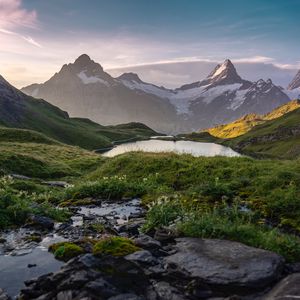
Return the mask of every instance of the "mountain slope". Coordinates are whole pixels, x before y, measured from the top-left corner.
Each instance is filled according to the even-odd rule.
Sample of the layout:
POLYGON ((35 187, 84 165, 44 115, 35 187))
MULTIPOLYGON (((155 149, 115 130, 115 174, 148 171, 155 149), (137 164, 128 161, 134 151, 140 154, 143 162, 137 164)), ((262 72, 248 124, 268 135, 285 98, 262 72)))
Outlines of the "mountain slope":
POLYGON ((290 97, 297 98, 297 97, 300 98, 300 69, 297 74, 296 74, 294 78, 289 85, 287 89, 287 92, 290 97))
POLYGON ((250 131, 245 134, 225 142, 226 144, 243 153, 258 156, 267 157, 292 158, 296 158, 300 156, 300 108, 299 108, 287 113, 278 118, 269 120, 252 128, 250 131))
POLYGON ((212 135, 212 136, 220 138, 232 138, 237 137, 244 134, 249 131, 255 126, 261 124, 265 122, 279 117, 287 113, 296 109, 300 108, 300 100, 293 100, 275 109, 269 113, 264 115, 250 114, 246 115, 239 119, 233 122, 226 124, 219 125, 215 127, 204 130, 212 135))
POLYGON ((270 79, 266 81, 260 80, 256 82, 252 82, 242 79, 238 74, 234 66, 230 60, 225 60, 223 64, 217 65, 213 71, 204 80, 185 85, 177 89, 173 90, 167 89, 143 82, 136 74, 130 73, 126 73, 118 78, 122 83, 131 89, 155 95, 164 99, 169 99, 176 109, 178 118, 183 124, 184 131, 203 128, 230 121, 249 113, 264 114, 278 106, 283 104, 291 99, 284 93, 283 89, 274 85, 270 79))
POLYGON ((245 80, 240 77, 231 61, 227 59, 223 64, 218 65, 204 80, 185 85, 174 90, 168 89, 144 82, 135 73, 127 73, 115 78, 104 72, 101 66, 93 61, 86 55, 82 55, 72 64, 64 65, 61 70, 45 83, 32 85, 22 89, 26 93, 33 96, 43 98, 67 111, 73 116, 80 116, 87 117, 102 124, 114 124, 122 122, 137 121, 144 123, 159 131, 168 133, 189 132, 232 121, 248 113, 264 114, 278 106, 287 102, 291 99, 284 93, 283 89, 273 84, 271 80, 252 82, 245 80))
POLYGON ((70 118, 67 113, 41 99, 36 99, 26 95, 9 84, 4 78, 0 76, 0 125, 7 127, 21 128, 34 130, 43 133, 49 137, 68 144, 80 146, 89 149, 93 149, 111 146, 113 141, 134 138, 138 138, 142 136, 147 137, 158 133, 145 126, 142 131, 139 124, 133 124, 133 128, 123 128, 120 126, 117 128, 102 126, 87 119, 74 118, 70 118))
POLYGON ((137 92, 129 88, 103 71, 103 68, 84 54, 77 58, 74 63, 64 65, 60 71, 43 84, 35 84, 22 89, 26 94, 44 99, 66 111, 73 117, 85 117, 102 124, 109 125, 132 122, 141 122, 155 129, 168 132, 173 130, 176 113, 173 107, 168 100, 163 100, 155 95, 145 93, 141 91, 137 92))

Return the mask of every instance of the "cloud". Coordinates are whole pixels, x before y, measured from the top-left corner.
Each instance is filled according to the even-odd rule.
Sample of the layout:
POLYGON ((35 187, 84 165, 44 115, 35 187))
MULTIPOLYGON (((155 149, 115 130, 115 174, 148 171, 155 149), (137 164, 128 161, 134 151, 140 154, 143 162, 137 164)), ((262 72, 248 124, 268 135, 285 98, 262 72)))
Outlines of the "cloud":
POLYGON ((21 36, 24 40, 33 45, 37 47, 42 48, 42 46, 32 38, 29 36, 21 36))
POLYGON ((270 57, 262 56, 252 56, 254 57, 250 57, 235 59, 233 59, 233 62, 246 63, 270 63, 274 62, 274 59, 270 57))
POLYGON ((14 36, 20 38, 24 40, 30 44, 40 48, 42 48, 42 46, 31 37, 29 36, 25 36, 20 34, 16 32, 15 32, 0 28, 0 35, 2 32, 2 34, 14 36))
POLYGON ((10 29, 22 27, 37 28, 37 15, 36 11, 29 11, 23 8, 22 7, 22 0, 0 0, 0 27, 6 29, 10 29))

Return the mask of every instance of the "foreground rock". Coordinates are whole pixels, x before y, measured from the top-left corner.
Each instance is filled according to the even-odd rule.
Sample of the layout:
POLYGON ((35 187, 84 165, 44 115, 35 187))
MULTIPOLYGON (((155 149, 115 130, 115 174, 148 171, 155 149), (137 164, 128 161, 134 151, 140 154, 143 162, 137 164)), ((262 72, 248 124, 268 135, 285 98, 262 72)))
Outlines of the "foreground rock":
POLYGON ((11 300, 11 299, 0 287, 0 300, 11 300))
POLYGON ((50 218, 42 216, 35 215, 31 215, 28 219, 28 221, 25 226, 26 227, 35 227, 39 229, 46 230, 52 230, 54 227, 54 221, 50 218))
POLYGON ((298 273, 290 275, 282 280, 273 288, 271 292, 266 295, 263 299, 264 300, 289 300, 300 299, 300 273, 298 273))
POLYGON ((73 259, 63 266, 60 272, 53 274, 42 276, 35 280, 26 283, 27 288, 21 291, 20 299, 41 299, 45 300, 56 299, 88 299, 92 300, 101 299, 130 299, 134 300, 151 299, 156 299, 151 297, 150 282, 141 269, 135 264, 123 258, 119 258, 108 256, 96 257, 91 254, 87 254, 73 259))
POLYGON ((206 284, 214 292, 211 294, 230 295, 233 293, 238 294, 246 294, 264 289, 280 278, 284 263, 284 260, 277 254, 267 251, 246 246, 240 243, 223 240, 217 240, 189 238, 177 238, 175 248, 177 251, 175 254, 168 256, 164 259, 170 272, 179 273, 184 277, 189 278, 193 278, 201 284, 206 284))

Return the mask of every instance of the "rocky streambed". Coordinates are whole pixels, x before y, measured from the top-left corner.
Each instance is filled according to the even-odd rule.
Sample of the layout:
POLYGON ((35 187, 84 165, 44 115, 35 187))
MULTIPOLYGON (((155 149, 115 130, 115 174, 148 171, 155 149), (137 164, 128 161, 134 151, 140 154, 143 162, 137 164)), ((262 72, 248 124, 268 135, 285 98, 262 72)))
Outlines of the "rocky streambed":
POLYGON ((296 264, 286 264, 283 258, 272 252, 254 248, 235 242, 222 240, 179 237, 168 228, 160 229, 148 236, 139 231, 144 222, 144 211, 137 198, 123 202, 100 202, 96 205, 71 208, 73 215, 69 223, 55 224, 49 219, 33 216, 30 224, 17 230, 1 233, 0 243, 0 300, 7 299, 53 299, 62 300, 76 299, 143 300, 250 299, 300 299, 300 266, 296 264), (47 252, 50 244, 65 241, 97 240, 108 236, 129 237, 133 242, 137 251, 124 256, 94 255, 90 246, 84 246, 84 253, 64 263, 55 259, 52 253, 47 252))

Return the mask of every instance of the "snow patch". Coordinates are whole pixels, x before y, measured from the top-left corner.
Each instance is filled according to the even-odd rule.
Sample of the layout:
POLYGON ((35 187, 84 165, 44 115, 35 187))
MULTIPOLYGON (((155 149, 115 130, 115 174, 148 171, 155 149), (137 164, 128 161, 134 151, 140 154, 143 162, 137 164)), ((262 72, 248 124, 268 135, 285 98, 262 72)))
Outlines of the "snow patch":
POLYGON ((164 89, 151 84, 137 82, 133 80, 129 81, 130 80, 120 80, 124 85, 132 90, 139 90, 144 92, 150 94, 157 96, 161 98, 165 98, 168 99, 172 96, 173 92, 170 90, 164 89))
POLYGON ((88 84, 99 83, 103 84, 107 86, 109 86, 109 83, 106 81, 96 76, 92 76, 88 77, 86 74, 86 71, 81 71, 81 72, 76 75, 81 79, 81 80, 84 84, 88 84))
POLYGON ((235 94, 235 97, 230 101, 230 105, 226 108, 232 110, 236 111, 235 110, 237 109, 245 102, 246 98, 246 94, 247 94, 249 90, 247 89, 245 90, 237 90, 235 94))
POLYGON ((211 77, 212 78, 214 78, 219 75, 224 71, 226 70, 227 66, 224 64, 222 64, 214 73, 211 77))

